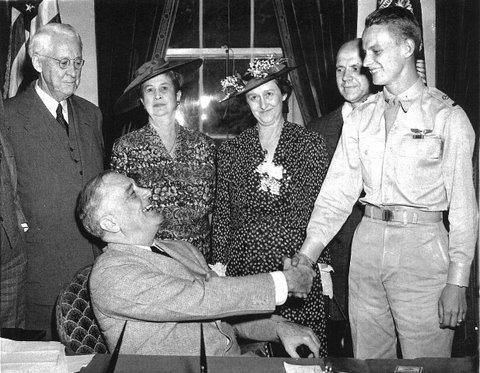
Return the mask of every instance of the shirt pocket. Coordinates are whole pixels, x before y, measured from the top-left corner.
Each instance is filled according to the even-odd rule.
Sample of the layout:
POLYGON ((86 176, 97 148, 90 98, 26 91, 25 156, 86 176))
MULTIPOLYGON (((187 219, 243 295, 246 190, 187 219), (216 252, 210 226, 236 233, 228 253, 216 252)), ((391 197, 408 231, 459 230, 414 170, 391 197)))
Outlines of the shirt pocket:
POLYGON ((442 183, 442 175, 441 166, 443 154, 443 139, 437 135, 426 135, 420 138, 414 138, 413 135, 403 136, 400 142, 397 153, 398 157, 396 172, 397 181, 401 184, 408 185, 412 190, 417 189, 427 189, 433 186, 436 186, 442 183))

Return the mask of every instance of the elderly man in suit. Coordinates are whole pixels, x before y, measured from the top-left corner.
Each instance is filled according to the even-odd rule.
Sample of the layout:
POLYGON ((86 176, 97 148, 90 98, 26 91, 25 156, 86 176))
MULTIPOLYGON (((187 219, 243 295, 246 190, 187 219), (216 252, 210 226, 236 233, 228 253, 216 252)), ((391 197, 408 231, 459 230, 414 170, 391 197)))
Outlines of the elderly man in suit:
POLYGON ((129 354, 198 355, 200 350, 200 324, 203 328, 207 355, 237 355, 241 352, 235 336, 259 340, 281 340, 290 356, 297 357, 296 347, 305 344, 317 358, 320 345, 318 339, 310 328, 291 323, 279 316, 269 316, 276 306, 286 302, 288 292, 305 298, 312 286, 314 271, 308 266, 290 267, 290 259, 286 259, 284 271, 243 277, 219 277, 210 269, 201 253, 188 242, 169 240, 155 241, 155 235, 163 219, 162 214, 153 209, 150 203, 151 193, 149 189, 138 187, 132 179, 110 170, 99 175, 86 185, 79 200, 79 217, 88 231, 108 243, 102 255, 98 257, 93 267, 89 282, 93 309, 111 351, 116 344, 123 326, 127 322, 120 353, 129 354), (228 322, 224 318, 256 314, 254 319, 239 319, 228 322))
POLYGON ((1 265, 0 300, 0 323, 2 328, 25 328, 25 292, 26 270, 26 257, 23 234, 24 226, 26 230, 26 220, 20 205, 16 187, 16 166, 11 148, 4 135, 4 118, 3 101, 0 99, 0 241, 1 255, 0 259, 1 265))
MULTIPOLYGON (((357 38, 346 42, 339 49, 336 59, 336 81, 339 92, 345 101, 342 105, 330 113, 309 123, 308 128, 323 135, 326 140, 328 156, 331 161, 339 140, 345 118, 357 107, 367 99, 371 93, 370 77, 367 70, 362 65, 363 61, 361 55, 362 48, 361 39, 357 38)), ((329 245, 334 270, 333 279, 333 292, 338 305, 341 309, 330 304, 330 315, 333 320, 342 320, 348 308, 348 273, 351 245, 354 232, 363 215, 363 208, 359 202, 354 207, 351 214, 341 229, 329 245)))
POLYGON ((74 94, 79 84, 83 63, 81 38, 69 24, 49 24, 40 28, 31 40, 28 49, 34 69, 39 73, 38 79, 23 92, 5 102, 5 110, 7 134, 13 149, 18 171, 18 192, 30 229, 26 232, 27 256, 28 260, 26 294, 26 328, 46 329, 48 339, 52 339, 53 325, 53 311, 56 298, 63 285, 68 282, 78 269, 93 262, 97 249, 80 229, 75 217, 75 206, 78 195, 85 183, 103 169, 102 115, 96 106, 74 94))

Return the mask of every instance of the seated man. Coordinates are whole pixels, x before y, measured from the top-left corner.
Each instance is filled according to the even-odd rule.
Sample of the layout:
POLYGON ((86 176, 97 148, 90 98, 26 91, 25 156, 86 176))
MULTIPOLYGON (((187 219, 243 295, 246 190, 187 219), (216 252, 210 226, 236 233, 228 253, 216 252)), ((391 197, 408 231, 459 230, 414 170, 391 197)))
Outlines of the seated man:
POLYGON ((283 304, 289 293, 299 297, 306 297, 312 285, 314 271, 307 266, 291 267, 290 259, 286 259, 284 271, 237 278, 233 277, 219 277, 209 268, 200 252, 187 242, 170 240, 153 241, 163 217, 149 206, 151 191, 138 187, 132 179, 112 171, 107 171, 97 176, 85 186, 80 196, 78 208, 79 216, 86 230, 108 243, 103 254, 98 257, 93 267, 90 278, 90 290, 93 309, 112 352, 125 322, 127 323, 120 352, 124 354, 199 355, 200 347, 200 326, 202 322, 207 355, 240 355, 240 349, 235 336, 257 340, 272 341, 281 340, 287 352, 293 357, 298 357, 295 348, 303 344, 313 352, 313 356, 318 357, 319 341, 309 328, 297 325, 276 316, 270 316, 276 305, 283 304), (227 317, 256 314, 254 318, 241 321, 231 325, 223 319, 227 317))

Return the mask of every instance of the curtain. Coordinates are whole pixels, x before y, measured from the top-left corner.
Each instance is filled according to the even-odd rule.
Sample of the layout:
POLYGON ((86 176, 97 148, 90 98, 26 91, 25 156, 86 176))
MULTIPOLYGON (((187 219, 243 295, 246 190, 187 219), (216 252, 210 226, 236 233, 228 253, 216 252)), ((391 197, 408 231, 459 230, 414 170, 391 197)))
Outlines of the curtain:
MULTIPOLYGON (((478 141, 479 133, 479 47, 480 43, 478 18, 479 14, 479 0, 458 0, 454 1, 438 0, 436 4, 436 86, 456 101, 466 112, 476 133, 476 142, 474 158, 474 179, 478 198, 479 192, 479 147, 478 141)), ((477 339, 475 329, 479 324, 478 293, 479 276, 478 271, 478 246, 477 244, 476 256, 473 262, 469 287, 467 291, 468 310, 465 324, 456 332, 453 352, 453 356, 472 355, 478 352, 477 339)))
MULTIPOLYGON (((158 52, 164 55, 166 51, 165 45, 170 38, 172 27, 165 27, 164 10, 172 11, 172 5, 175 11, 179 0, 102 0, 95 2, 96 26, 97 40, 97 57, 100 62, 98 66, 99 104, 104 116, 104 129, 105 147, 109 153, 115 139, 131 128, 140 127, 146 123, 147 117, 143 109, 138 108, 119 116, 114 116, 112 110, 115 102, 133 78, 134 71, 142 64, 152 58, 153 53, 158 52)), ((111 155, 107 154, 106 160, 111 155)))
POLYGON ((357 0, 274 0, 275 9, 283 50, 291 65, 302 65, 300 69, 293 70, 290 74, 303 118, 306 123, 337 108, 344 101, 337 89, 335 77, 335 64, 336 54, 340 46, 346 41, 356 37, 357 7, 357 0))

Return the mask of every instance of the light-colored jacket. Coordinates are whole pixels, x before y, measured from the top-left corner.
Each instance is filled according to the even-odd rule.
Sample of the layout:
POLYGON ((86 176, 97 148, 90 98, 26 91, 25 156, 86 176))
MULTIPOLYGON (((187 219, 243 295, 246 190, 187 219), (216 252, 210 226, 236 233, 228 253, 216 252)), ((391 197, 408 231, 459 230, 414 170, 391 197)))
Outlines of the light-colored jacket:
POLYGON ((275 307, 275 287, 271 275, 265 274, 238 278, 232 277, 213 277, 206 282, 205 276, 210 271, 201 253, 191 245, 182 241, 158 241, 157 245, 172 257, 157 254, 138 246, 109 244, 95 262, 90 278, 90 291, 94 313, 107 340, 109 350, 113 351, 124 323, 128 320, 120 352, 124 354, 191 355, 199 355, 200 347, 200 326, 203 322, 206 355, 240 355, 240 349, 236 340, 236 335, 265 340, 276 340, 275 322, 267 315, 263 318, 231 324, 223 320, 228 317, 272 312, 275 307))

